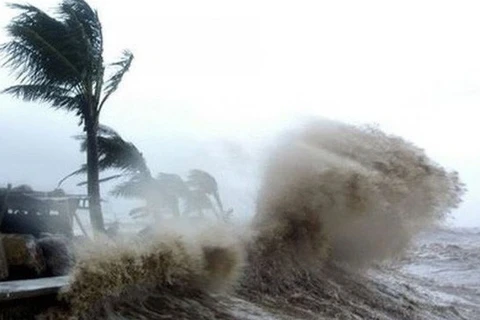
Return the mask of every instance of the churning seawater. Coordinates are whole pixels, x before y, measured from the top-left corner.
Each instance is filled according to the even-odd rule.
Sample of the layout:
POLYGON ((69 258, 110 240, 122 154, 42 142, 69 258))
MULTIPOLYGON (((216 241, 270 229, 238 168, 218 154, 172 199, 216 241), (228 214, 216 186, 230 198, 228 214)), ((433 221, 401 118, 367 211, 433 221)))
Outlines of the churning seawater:
POLYGON ((79 319, 472 319, 478 318, 478 255, 476 246, 478 235, 475 231, 439 229, 438 226, 459 203, 465 190, 456 173, 448 171, 427 157, 423 150, 398 137, 385 134, 376 128, 352 126, 330 121, 314 121, 281 137, 264 166, 262 181, 257 198, 256 211, 251 220, 241 225, 209 222, 169 221, 155 227, 150 235, 99 240, 81 248, 70 286, 61 295, 68 303, 68 308, 55 311, 51 316, 79 319))

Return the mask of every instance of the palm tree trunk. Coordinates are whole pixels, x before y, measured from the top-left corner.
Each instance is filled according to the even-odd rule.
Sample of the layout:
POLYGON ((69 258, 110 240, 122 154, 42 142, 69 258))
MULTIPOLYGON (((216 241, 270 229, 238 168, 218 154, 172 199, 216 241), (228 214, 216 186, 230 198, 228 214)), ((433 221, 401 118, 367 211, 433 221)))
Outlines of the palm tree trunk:
POLYGON ((93 124, 87 124, 86 128, 87 130, 87 168, 88 186, 89 206, 90 218, 94 233, 104 232, 104 222, 101 207, 100 196, 99 177, 98 154, 97 125, 93 124))
MULTIPOLYGON (((8 209, 8 205, 7 202, 9 194, 12 188, 12 184, 8 184, 6 190, 5 189, 5 194, 1 197, 0 202, 0 225, 1 227, 4 216, 8 209)), ((1 280, 1 276, 0 278, 1 280)))

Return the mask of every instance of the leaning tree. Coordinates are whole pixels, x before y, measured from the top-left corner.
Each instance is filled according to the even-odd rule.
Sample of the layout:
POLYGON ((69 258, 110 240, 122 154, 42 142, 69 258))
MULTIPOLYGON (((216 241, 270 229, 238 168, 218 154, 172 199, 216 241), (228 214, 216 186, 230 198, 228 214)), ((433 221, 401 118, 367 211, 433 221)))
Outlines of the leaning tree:
MULTIPOLYGON (((159 173, 155 178, 152 174, 143 155, 133 143, 125 140, 114 130, 104 125, 100 125, 98 132, 99 167, 100 171, 114 170, 115 174, 102 178, 100 182, 123 178, 124 181, 115 186, 111 193, 116 196, 146 200, 144 206, 133 209, 130 214, 134 216, 140 216, 151 214, 160 219, 161 211, 165 210, 176 216, 184 214, 198 213, 203 217, 203 209, 212 210, 219 219, 226 220, 232 211, 225 211, 220 198, 217 182, 213 176, 204 171, 196 169, 190 171, 186 182, 178 174, 159 173), (181 213, 180 206, 180 199, 185 203, 185 210, 181 213), (212 203, 210 196, 214 198, 217 208, 212 203)), ((85 163, 77 170, 68 175, 60 181, 58 187, 67 179, 73 176, 87 172, 87 166, 85 163)), ((81 150, 86 152, 87 140, 86 134, 75 137, 81 141, 81 150)))
POLYGON ((88 191, 90 211, 90 217, 94 231, 104 231, 104 223, 101 209, 99 181, 98 144, 97 135, 100 114, 107 100, 117 89, 133 60, 133 54, 126 50, 120 60, 107 66, 103 59, 103 42, 102 27, 97 13, 84 0, 65 0, 59 4, 55 15, 51 15, 32 5, 12 4, 9 6, 21 12, 7 25, 7 32, 11 39, 0 47, 4 57, 4 65, 11 69, 18 83, 4 90, 4 92, 27 101, 45 102, 55 109, 60 109, 75 113, 87 137, 86 153, 87 157, 88 191))

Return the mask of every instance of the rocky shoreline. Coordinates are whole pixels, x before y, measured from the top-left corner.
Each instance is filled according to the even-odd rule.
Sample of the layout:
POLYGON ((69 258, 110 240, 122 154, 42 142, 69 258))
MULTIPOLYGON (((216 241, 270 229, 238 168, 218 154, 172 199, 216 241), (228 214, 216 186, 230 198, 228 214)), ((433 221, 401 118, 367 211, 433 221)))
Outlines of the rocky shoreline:
POLYGON ((0 252, 4 251, 0 256, 0 281, 28 279, 67 275, 74 263, 73 240, 63 235, 43 234, 38 237, 25 234, 0 234, 0 252))
POLYGON ((67 275, 73 266, 75 261, 73 245, 74 239, 58 234, 43 234, 38 237, 26 234, 0 234, 0 319, 17 319, 21 320, 34 319, 40 314, 45 313, 49 308, 62 306, 62 302, 57 299, 58 290, 68 282, 67 275))

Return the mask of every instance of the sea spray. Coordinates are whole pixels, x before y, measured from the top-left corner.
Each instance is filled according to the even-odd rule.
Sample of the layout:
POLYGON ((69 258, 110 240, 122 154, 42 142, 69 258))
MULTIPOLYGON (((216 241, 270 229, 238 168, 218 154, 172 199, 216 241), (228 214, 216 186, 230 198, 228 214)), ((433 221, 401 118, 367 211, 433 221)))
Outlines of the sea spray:
POLYGON ((398 137, 385 134, 376 128, 352 126, 330 121, 315 121, 294 132, 284 135, 266 162, 263 180, 258 197, 257 211, 251 224, 255 235, 248 244, 248 267, 245 272, 240 293, 248 299, 287 312, 294 305, 297 317, 309 318, 313 315, 349 319, 367 318, 390 319, 409 319, 420 310, 403 304, 376 293, 359 272, 371 265, 402 254, 414 235, 425 228, 438 224, 453 208, 457 207, 465 190, 456 173, 449 172, 429 159, 421 149, 398 137), (349 267, 349 273, 341 270, 339 264, 349 267))
POLYGON ((81 316, 89 318, 95 315, 112 313, 115 304, 138 302, 145 302, 141 297, 149 292, 188 292, 224 292, 232 288, 243 267, 243 248, 235 238, 235 233, 226 231, 231 228, 212 225, 197 225, 196 232, 189 226, 182 228, 178 226, 158 230, 147 237, 136 237, 114 241, 108 239, 98 240, 79 251, 79 258, 72 275, 72 281, 62 294, 63 299, 69 301, 72 316, 81 316), (191 233, 184 233, 187 229, 191 233))
POLYGON ((70 314, 81 318, 142 319, 161 319, 167 316, 185 319, 227 319, 235 317, 227 305, 221 302, 215 292, 230 293, 252 303, 289 313, 296 318, 328 317, 350 319, 367 318, 390 319, 408 319, 422 311, 422 306, 386 296, 370 285, 364 277, 338 269, 338 263, 346 264, 360 271, 372 264, 401 254, 418 231, 438 223, 460 203, 464 188, 455 172, 449 172, 429 159, 424 151, 398 137, 385 134, 376 128, 353 126, 330 121, 315 121, 283 136, 265 164, 263 180, 257 200, 257 211, 247 228, 217 224, 179 223, 167 220, 150 235, 141 239, 96 243, 94 249, 80 253, 71 284, 63 294, 71 306, 70 314))
POLYGON ((429 159, 423 151, 399 137, 388 135, 373 127, 358 127, 331 121, 315 121, 298 131, 285 136, 266 163, 263 181, 258 197, 258 206, 252 227, 260 232, 289 232, 291 236, 280 235, 284 241, 289 241, 297 253, 308 256, 329 250, 333 259, 355 264, 368 264, 373 261, 387 259, 400 253, 407 247, 413 235, 420 230, 442 221, 446 214, 460 203, 464 189, 455 172, 449 172, 429 159))

